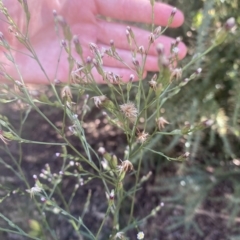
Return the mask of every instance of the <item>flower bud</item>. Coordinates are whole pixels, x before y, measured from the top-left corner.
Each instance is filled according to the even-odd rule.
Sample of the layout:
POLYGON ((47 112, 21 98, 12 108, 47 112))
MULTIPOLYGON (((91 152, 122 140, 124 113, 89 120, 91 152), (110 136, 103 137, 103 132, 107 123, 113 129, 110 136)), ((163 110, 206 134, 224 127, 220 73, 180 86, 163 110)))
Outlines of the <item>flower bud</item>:
POLYGON ((57 11, 55 10, 52 11, 54 17, 57 17, 57 11))
POLYGON ((149 41, 150 43, 154 43, 155 39, 155 36, 152 32, 149 37, 149 41))
POLYGON ((154 37, 155 39, 159 37, 161 35, 162 27, 161 26, 157 26, 159 27, 155 28, 154 33, 153 31, 154 37))
POLYGON ((67 84, 66 87, 65 85, 61 91, 61 98, 66 101, 71 102, 72 96, 71 90, 69 86, 67 84))
POLYGON ((171 17, 174 17, 177 11, 177 8, 175 6, 172 10, 171 15, 171 17))
POLYGON ((164 56, 164 45, 160 43, 159 43, 156 48, 158 55, 162 56, 163 54, 164 56))
POLYGON ((230 18, 225 22, 224 26, 227 31, 229 31, 236 25, 235 18, 232 17, 230 18))
POLYGON ((62 47, 67 48, 67 44, 65 40, 61 40, 61 46, 64 46, 62 47))
POLYGON ((129 26, 127 26, 127 29, 132 39, 136 38, 135 37, 131 27, 129 26))
POLYGON ((135 78, 134 74, 131 74, 129 78, 130 83, 131 82, 134 81, 135 78))
POLYGON ((81 57, 82 53, 82 48, 79 41, 78 37, 75 35, 73 37, 73 42, 75 46, 76 51, 81 57))

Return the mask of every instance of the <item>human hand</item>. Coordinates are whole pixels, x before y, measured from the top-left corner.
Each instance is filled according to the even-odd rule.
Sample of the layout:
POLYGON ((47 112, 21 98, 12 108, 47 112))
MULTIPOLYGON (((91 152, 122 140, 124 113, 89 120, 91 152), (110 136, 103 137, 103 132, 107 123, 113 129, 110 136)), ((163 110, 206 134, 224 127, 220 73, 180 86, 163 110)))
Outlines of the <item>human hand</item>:
MULTIPOLYGON (((39 1, 28 1, 28 5, 31 16, 29 27, 29 39, 48 78, 44 74, 38 63, 33 59, 22 53, 28 53, 26 48, 17 39, 14 34, 9 32, 9 24, 2 22, 1 30, 12 48, 18 51, 13 51, 13 55, 24 81, 34 83, 48 83, 56 78, 63 82, 68 81, 69 66, 66 52, 62 52, 57 72, 56 71, 61 49, 60 44, 60 40, 55 31, 55 27, 54 18, 52 13, 54 8, 59 15, 63 16, 66 21, 69 25, 73 34, 78 36, 83 49, 83 55, 84 59, 92 55, 89 48, 89 43, 95 43, 101 49, 102 47, 109 48, 109 41, 113 40, 118 53, 126 64, 132 66, 132 58, 131 54, 125 33, 127 25, 113 22, 109 22, 99 18, 99 16, 103 16, 118 20, 125 21, 147 23, 151 24, 151 5, 149 0, 70 0, 53 1, 44 0, 39 1)), ((169 54, 171 42, 174 40, 165 36, 160 36, 152 45, 149 51, 144 71, 144 75, 148 71, 158 71, 156 44, 161 43, 165 46, 166 54, 169 54)), ((121 63, 107 56, 103 58, 104 71, 113 72, 121 76, 124 81, 128 81, 130 76, 133 72, 121 63)), ((6 0, 5 4, 10 14, 22 32, 26 30, 26 19, 22 7, 13 0, 6 0)), ((155 2, 154 11, 155 16, 154 23, 160 26, 166 26, 172 11, 173 7, 165 4, 155 2)), ((150 32, 141 29, 136 27, 131 27, 135 35, 138 45, 147 48, 149 41, 150 32)), ((1 52, 0 61, 4 63, 4 67, 7 73, 11 75, 14 79, 19 79, 19 75, 16 70, 16 68, 1 52)), ((183 23, 184 19, 183 14, 178 10, 173 19, 171 27, 178 27, 183 23)), ((186 54, 186 48, 184 44, 180 42, 179 47, 179 59, 183 58, 186 54)), ((101 82, 102 78, 94 68, 93 74, 97 82, 101 82)), ((6 51, 2 47, 0 51, 6 51)))

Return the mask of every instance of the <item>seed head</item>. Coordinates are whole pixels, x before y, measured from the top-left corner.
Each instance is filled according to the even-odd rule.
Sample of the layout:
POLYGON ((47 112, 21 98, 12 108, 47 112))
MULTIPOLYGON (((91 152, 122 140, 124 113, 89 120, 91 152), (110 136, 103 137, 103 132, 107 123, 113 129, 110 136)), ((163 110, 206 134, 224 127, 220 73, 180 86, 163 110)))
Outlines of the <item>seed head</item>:
POLYGON ((164 129, 166 124, 170 124, 169 123, 165 118, 161 117, 157 118, 159 119, 156 119, 157 126, 159 130, 164 129))
POLYGON ((128 172, 133 170, 133 166, 131 162, 128 160, 126 160, 122 162, 120 167, 121 171, 128 172))
POLYGON ((108 98, 104 95, 100 96, 97 96, 93 97, 94 103, 97 108, 101 107, 104 101, 105 102, 107 99, 108 98))
POLYGON ((125 117, 129 119, 132 123, 133 122, 136 120, 138 113, 138 111, 134 104, 135 103, 129 102, 128 103, 120 105, 120 108, 125 117))
POLYGON ((157 80, 157 76, 155 73, 154 75, 149 82, 148 82, 150 87, 155 91, 157 88, 157 83, 156 78, 157 80))
POLYGON ((145 131, 141 131, 143 132, 139 132, 137 138, 137 142, 138 142, 142 144, 146 141, 149 135, 148 133, 145 133, 145 131))
POLYGON ((171 74, 170 76, 170 80, 171 82, 173 78, 177 78, 175 79, 178 80, 182 77, 182 68, 177 68, 173 69, 171 74))

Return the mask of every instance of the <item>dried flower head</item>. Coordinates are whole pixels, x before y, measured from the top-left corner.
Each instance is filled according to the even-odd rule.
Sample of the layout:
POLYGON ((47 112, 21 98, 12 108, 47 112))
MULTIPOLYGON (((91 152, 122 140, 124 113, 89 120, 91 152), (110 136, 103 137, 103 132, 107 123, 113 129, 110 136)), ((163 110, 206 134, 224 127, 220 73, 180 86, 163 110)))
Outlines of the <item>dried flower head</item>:
POLYGON ((156 81, 152 79, 149 81, 149 86, 155 91, 157 89, 157 85, 158 85, 156 81))
POLYGON ((35 186, 30 189, 25 190, 29 193, 30 193, 31 198, 37 193, 39 193, 43 190, 40 185, 41 184, 35 184, 35 186))
POLYGON ((141 144, 145 142, 147 139, 149 135, 148 133, 145 133, 145 131, 141 131, 143 132, 139 132, 137 138, 137 142, 141 143, 141 144))
POLYGON ((133 170, 133 166, 132 163, 128 160, 126 160, 122 162, 120 166, 120 170, 126 172, 132 171, 133 170))
POLYGON ((182 68, 177 68, 173 69, 171 74, 170 76, 170 80, 171 82, 173 78, 177 78, 175 79, 178 80, 182 77, 182 68))
POLYGON ((67 85, 66 86, 65 85, 61 91, 61 97, 62 99, 66 99, 68 101, 72 99, 72 95, 70 87, 67 85))
POLYGON ((120 108, 125 117, 129 119, 132 123, 133 122, 136 120, 138 113, 138 111, 134 104, 135 103, 129 102, 128 103, 120 105, 120 108))
POLYGON ((101 107, 103 103, 103 102, 107 100, 107 97, 104 95, 100 96, 97 96, 93 97, 94 103, 97 108, 101 107))
POLYGON ((156 78, 157 80, 157 76, 155 73, 154 75, 150 81, 148 82, 150 87, 155 91, 157 88, 157 83, 156 78))
POLYGON ((125 239, 124 232, 117 232, 115 236, 114 237, 115 240, 119 239, 123 239, 124 240, 125 239))
POLYGON ((161 117, 157 118, 159 119, 156 119, 157 126, 159 130, 164 129, 166 124, 170 124, 169 123, 165 118, 161 117))

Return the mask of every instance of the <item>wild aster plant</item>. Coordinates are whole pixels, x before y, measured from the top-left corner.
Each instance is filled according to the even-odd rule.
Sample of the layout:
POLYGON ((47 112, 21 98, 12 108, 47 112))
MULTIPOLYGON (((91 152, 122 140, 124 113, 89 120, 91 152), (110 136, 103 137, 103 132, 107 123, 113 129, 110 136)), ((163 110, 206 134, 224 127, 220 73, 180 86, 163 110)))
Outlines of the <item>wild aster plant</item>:
MULTIPOLYGON (((174 135, 178 134, 184 135, 209 126, 210 120, 191 126, 187 125, 181 129, 176 129, 170 132, 164 128, 169 122, 162 116, 161 109, 164 103, 178 92, 188 82, 198 77, 202 69, 195 70, 185 81, 181 81, 185 70, 197 60, 197 57, 183 67, 178 67, 178 45, 181 39, 177 38, 171 47, 170 57, 166 56, 164 46, 159 44, 156 49, 158 56, 159 73, 154 75, 146 87, 143 81, 143 72, 150 47, 158 37, 162 35, 172 22, 176 12, 175 7, 169 17, 167 28, 156 27, 149 36, 149 44, 146 48, 140 46, 131 27, 126 28, 126 37, 132 52, 132 62, 135 68, 135 74, 129 75, 129 82, 124 83, 121 77, 113 72, 105 72, 102 59, 105 54, 120 62, 125 64, 117 52, 112 39, 108 49, 99 49, 97 45, 89 42, 89 48, 94 57, 88 57, 84 60, 81 44, 77 36, 72 36, 71 30, 62 16, 58 15, 56 11, 53 12, 56 28, 61 28, 64 38, 61 42, 61 46, 68 56, 69 62, 69 82, 65 85, 56 79, 55 83, 50 85, 57 101, 53 102, 46 96, 39 98, 31 95, 29 90, 22 80, 16 80, 4 73, 7 78, 18 88, 17 97, 27 104, 49 123, 61 139, 62 143, 49 143, 62 146, 62 152, 55 155, 63 161, 62 169, 57 173, 52 173, 48 164, 42 171, 34 187, 27 186, 31 196, 35 201, 38 211, 50 211, 67 217, 75 230, 80 235, 80 227, 87 233, 90 239, 100 239, 102 229, 108 218, 112 219, 112 231, 110 239, 125 239, 127 229, 137 227, 144 219, 139 220, 134 215, 135 195, 141 184, 149 179, 151 174, 140 178, 142 161, 146 152, 150 151, 165 157, 169 160, 185 161, 189 156, 188 152, 174 158, 169 157, 160 152, 156 152, 151 145, 161 134, 174 135), (129 159, 122 162, 116 155, 108 153, 104 148, 99 149, 98 153, 91 147, 86 138, 86 133, 83 126, 85 113, 77 114, 77 108, 73 101, 82 96, 84 92, 90 93, 97 109, 104 109, 106 117, 110 123, 120 128, 126 136, 127 142, 124 159, 129 159), (70 214, 70 206, 78 188, 95 178, 99 178, 106 193, 106 211, 97 231, 93 233, 84 223, 83 218, 88 208, 92 196, 90 190, 87 198, 82 216, 76 218, 70 214), (62 127, 58 128, 45 116, 39 107, 39 102, 60 108, 63 112, 62 127), (78 181, 67 203, 59 188, 63 177, 74 177, 78 181), (119 214, 123 201, 130 197, 130 209, 128 223, 120 229, 119 222, 119 214), (78 139, 84 151, 79 151, 71 144, 65 126, 69 124, 71 131, 78 139), (108 87, 108 92, 104 93, 96 83, 92 73, 95 69, 102 77, 103 81, 108 87), (136 180, 129 192, 124 189, 124 181, 129 173, 133 174, 136 180), (53 196, 57 190, 65 208, 59 207, 53 196), (80 63, 73 55, 73 50, 84 61, 80 63), (137 51, 142 56, 141 62, 136 57, 137 51), (137 75, 140 80, 136 83, 132 82, 137 75), (74 155, 69 154, 68 149, 71 149, 74 155), (74 92, 79 92, 78 97, 74 96, 74 92), (153 127, 151 119, 156 119, 153 127), (61 94, 58 93, 58 85, 61 89, 61 94), (36 197, 41 194, 40 202, 36 197), (97 158, 98 162, 93 159, 97 158)), ((10 140, 28 143, 34 142, 23 139, 15 133, 11 125, 2 119, 0 123, 9 132, 0 131, 0 138, 5 144, 10 140)), ((229 31, 235 24, 235 20, 231 18, 226 23, 209 49, 198 57, 200 58, 212 49, 222 43, 229 31)), ((26 45, 36 62, 40 64, 31 47, 30 43, 24 34, 16 31, 16 38, 22 43, 26 45)), ((12 51, 4 36, 0 33, 0 43, 5 49, 10 59, 17 68, 17 64, 11 59, 12 51)), ((18 29, 1 2, 0 8, 8 19, 12 31, 18 29)), ((31 18, 26 0, 21 2, 26 15, 28 25, 31 18)), ((156 212, 160 210, 159 206, 155 207, 146 218, 155 216, 156 212)), ((16 96, 16 91, 4 86, 10 96, 16 96)), ((144 232, 138 232, 137 239, 144 239, 144 232)), ((44 217, 43 222, 46 228, 49 228, 47 221, 44 217)), ((84 106, 88 105, 88 98, 85 98, 84 106)), ((28 235, 18 229, 19 234, 28 235)), ((153 10, 155 0, 151 0, 153 10)))

